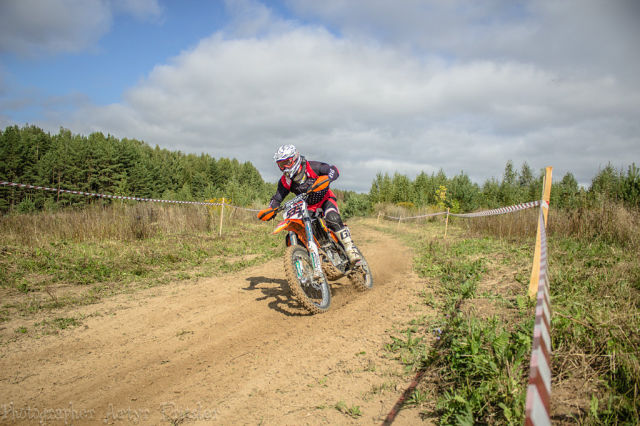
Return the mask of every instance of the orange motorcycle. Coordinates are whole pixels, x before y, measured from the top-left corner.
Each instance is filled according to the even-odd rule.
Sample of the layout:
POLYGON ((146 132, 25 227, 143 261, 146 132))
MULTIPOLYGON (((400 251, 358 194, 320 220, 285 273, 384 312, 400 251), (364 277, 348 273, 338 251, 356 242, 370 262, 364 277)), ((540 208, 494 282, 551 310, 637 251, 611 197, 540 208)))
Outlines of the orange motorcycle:
POLYGON ((325 221, 318 212, 310 212, 307 208, 307 197, 312 193, 327 189, 330 181, 324 175, 318 179, 307 193, 300 194, 278 207, 262 210, 257 217, 264 221, 272 219, 278 212, 283 211, 283 221, 278 224, 272 233, 276 234, 282 231, 287 231, 285 241, 287 248, 285 252, 284 267, 290 292, 300 304, 313 314, 328 311, 331 301, 331 295, 328 280, 334 280, 346 276, 358 290, 364 291, 372 288, 373 282, 371 271, 362 253, 358 250, 362 260, 355 264, 351 264, 341 243, 332 230, 327 227, 325 221))

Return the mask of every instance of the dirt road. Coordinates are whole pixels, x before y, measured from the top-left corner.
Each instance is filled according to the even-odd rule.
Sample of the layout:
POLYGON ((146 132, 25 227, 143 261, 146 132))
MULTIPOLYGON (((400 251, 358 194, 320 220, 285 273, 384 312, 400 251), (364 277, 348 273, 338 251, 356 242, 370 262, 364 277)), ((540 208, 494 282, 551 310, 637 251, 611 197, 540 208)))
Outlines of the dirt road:
MULTIPOLYGON (((163 286, 111 298, 100 303, 64 312, 63 316, 86 315, 82 325, 49 336, 19 339, 0 348, 0 423, 19 423, 31 417, 31 424, 43 419, 51 423, 86 424, 170 424, 380 424, 411 379, 383 348, 389 341, 388 331, 420 315, 413 310, 424 284, 411 270, 411 252, 389 234, 376 231, 362 223, 352 225, 353 233, 374 271, 374 289, 363 294, 354 291, 346 279, 332 282, 333 305, 328 313, 309 317, 285 294, 281 259, 232 274, 163 286)), ((414 424, 420 421, 417 410, 403 410, 395 424, 414 424)))

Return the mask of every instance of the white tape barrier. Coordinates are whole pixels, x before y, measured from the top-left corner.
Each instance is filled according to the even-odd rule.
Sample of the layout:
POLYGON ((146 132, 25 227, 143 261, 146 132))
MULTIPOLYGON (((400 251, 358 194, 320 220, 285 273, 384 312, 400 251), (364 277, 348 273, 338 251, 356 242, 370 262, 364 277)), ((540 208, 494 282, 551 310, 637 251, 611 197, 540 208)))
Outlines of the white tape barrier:
POLYGON ((451 214, 449 216, 470 218, 475 217, 480 217, 498 215, 524 210, 530 208, 536 207, 541 205, 541 201, 534 201, 520 204, 501 208, 478 212, 463 214, 451 214))
POLYGON ((420 218, 432 217, 446 214, 446 212, 439 212, 435 213, 409 217, 396 217, 385 215, 383 213, 383 216, 391 219, 398 220, 404 220, 420 218))
MULTIPOLYGON (((540 201, 533 201, 516 205, 489 210, 471 213, 461 214, 457 214, 449 213, 449 216, 468 218, 498 215, 519 211, 539 206, 543 203, 540 201)), ((417 216, 405 217, 395 217, 382 214, 385 217, 391 219, 400 221, 404 220, 437 216, 447 214, 447 212, 439 212, 435 213, 417 216)))
POLYGON ((1 181, 0 185, 15 187, 41 190, 79 195, 113 199, 129 200, 147 202, 158 202, 163 203, 184 204, 201 205, 210 206, 224 206, 253 212, 257 212, 260 210, 254 209, 250 209, 236 206, 225 203, 200 202, 190 201, 166 200, 114 195, 84 192, 82 191, 77 191, 30 185, 11 182, 1 181))
POLYGON ((541 207, 540 212, 540 267, 537 298, 536 310, 529 378, 526 401, 526 410, 525 425, 530 426, 551 425, 550 414, 551 380, 551 340, 550 333, 551 317, 549 283, 547 268, 547 244, 543 213, 541 207))

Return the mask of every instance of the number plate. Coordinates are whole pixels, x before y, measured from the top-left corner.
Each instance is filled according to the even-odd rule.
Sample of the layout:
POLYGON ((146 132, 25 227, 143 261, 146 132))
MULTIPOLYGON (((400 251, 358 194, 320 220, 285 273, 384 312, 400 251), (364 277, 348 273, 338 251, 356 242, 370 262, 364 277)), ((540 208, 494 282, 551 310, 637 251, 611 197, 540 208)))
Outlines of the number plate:
POLYGON ((299 202, 294 205, 288 210, 283 214, 284 218, 287 219, 302 219, 303 207, 304 202, 299 202))

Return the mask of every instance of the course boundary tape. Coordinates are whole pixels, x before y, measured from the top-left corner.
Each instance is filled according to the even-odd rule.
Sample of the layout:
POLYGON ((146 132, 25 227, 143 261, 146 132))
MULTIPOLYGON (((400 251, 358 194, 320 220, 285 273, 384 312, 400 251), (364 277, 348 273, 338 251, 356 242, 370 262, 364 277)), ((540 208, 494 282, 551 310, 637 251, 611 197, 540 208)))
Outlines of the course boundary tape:
POLYGON ((54 192, 64 193, 94 197, 103 198, 126 200, 145 202, 153 202, 177 204, 204 205, 207 206, 224 206, 249 211, 257 212, 260 210, 246 208, 224 203, 201 202, 191 201, 166 200, 115 195, 95 193, 80 191, 61 189, 48 187, 17 183, 5 181, 0 181, 0 185, 6 186, 49 191, 54 192))
POLYGON ((505 207, 489 210, 478 212, 462 214, 448 214, 451 216, 457 217, 470 218, 490 216, 511 213, 531 208, 536 207, 541 205, 541 200, 536 200, 538 201, 533 201, 516 205, 505 207))
POLYGON ((405 220, 438 216, 443 215, 447 215, 455 217, 470 218, 490 216, 511 213, 539 206, 542 204, 542 200, 533 201, 510 206, 494 209, 477 212, 461 214, 447 213, 446 211, 416 216, 404 217, 396 217, 383 214, 384 217, 391 219, 400 221, 405 220))
POLYGON ((437 216, 444 215, 447 213, 445 212, 438 212, 434 213, 428 214, 423 215, 407 217, 393 217, 395 216, 382 215, 385 217, 396 220, 404 220, 422 218, 433 217, 437 216))

